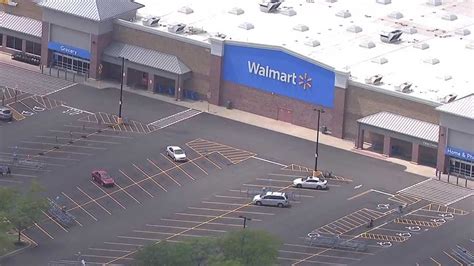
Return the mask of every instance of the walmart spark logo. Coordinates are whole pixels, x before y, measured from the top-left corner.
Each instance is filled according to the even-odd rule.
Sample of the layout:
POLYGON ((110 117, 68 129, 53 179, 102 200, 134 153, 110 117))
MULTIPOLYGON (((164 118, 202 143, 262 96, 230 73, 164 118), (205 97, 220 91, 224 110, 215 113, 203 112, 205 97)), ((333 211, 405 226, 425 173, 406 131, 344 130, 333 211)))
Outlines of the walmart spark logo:
POLYGON ((305 75, 299 75, 299 78, 298 85, 303 87, 304 90, 310 89, 312 86, 312 78, 306 73, 303 74, 305 75))

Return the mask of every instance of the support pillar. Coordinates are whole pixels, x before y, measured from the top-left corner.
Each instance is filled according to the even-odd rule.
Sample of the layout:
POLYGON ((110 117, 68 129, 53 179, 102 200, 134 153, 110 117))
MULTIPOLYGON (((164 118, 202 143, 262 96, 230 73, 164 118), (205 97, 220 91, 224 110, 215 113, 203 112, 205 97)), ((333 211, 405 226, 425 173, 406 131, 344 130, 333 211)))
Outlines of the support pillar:
POLYGON ((411 162, 415 164, 419 164, 419 149, 420 145, 416 143, 412 143, 412 147, 411 162))
POLYGON ((183 78, 179 75, 178 75, 175 81, 175 98, 178 102, 179 101, 182 99, 183 91, 183 78))
POLYGON ((447 136, 448 132, 446 127, 440 125, 439 130, 438 146, 437 159, 437 164, 436 169, 438 173, 447 173, 447 169, 448 161, 447 157, 445 154, 447 140, 447 136))
POLYGON ((22 39, 22 52, 26 52, 26 40, 24 39, 22 39))
POLYGON ((387 157, 390 157, 391 155, 391 137, 386 135, 384 135, 384 140, 383 151, 383 155, 387 157))
POLYGON ((6 49, 7 36, 8 35, 4 34, 2 36, 2 46, 0 46, 0 51, 5 51, 6 49))
POLYGON ((211 44, 211 50, 210 71, 210 75, 208 97, 208 102, 215 105, 220 105, 222 95, 221 94, 221 80, 222 62, 224 54, 224 43, 221 39, 211 38, 210 42, 211 44))
POLYGON ((358 132, 358 133, 356 141, 356 147, 357 149, 361 149, 361 150, 363 149, 364 137, 365 130, 364 129, 360 129, 360 126, 358 132))
POLYGON ((148 73, 148 79, 147 90, 151 92, 154 92, 155 78, 155 77, 153 73, 148 73))

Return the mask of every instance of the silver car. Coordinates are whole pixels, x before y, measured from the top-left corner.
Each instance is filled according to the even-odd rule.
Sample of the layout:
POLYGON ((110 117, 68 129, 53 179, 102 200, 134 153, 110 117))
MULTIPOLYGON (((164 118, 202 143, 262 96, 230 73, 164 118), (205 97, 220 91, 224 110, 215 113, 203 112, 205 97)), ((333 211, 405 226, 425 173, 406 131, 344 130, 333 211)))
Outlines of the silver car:
POLYGON ((281 207, 285 207, 289 206, 289 200, 287 194, 283 192, 265 192, 267 193, 255 195, 253 199, 253 203, 260 206, 260 205, 264 205, 281 207))
POLYGON ((293 180, 293 186, 297 188, 311 188, 319 190, 322 189, 327 189, 327 180, 323 180, 317 177, 313 177, 309 176, 310 177, 302 178, 297 178, 293 180))
POLYGON ((7 121, 12 121, 13 117, 13 113, 12 112, 9 108, 5 107, 0 107, 0 120, 7 121))

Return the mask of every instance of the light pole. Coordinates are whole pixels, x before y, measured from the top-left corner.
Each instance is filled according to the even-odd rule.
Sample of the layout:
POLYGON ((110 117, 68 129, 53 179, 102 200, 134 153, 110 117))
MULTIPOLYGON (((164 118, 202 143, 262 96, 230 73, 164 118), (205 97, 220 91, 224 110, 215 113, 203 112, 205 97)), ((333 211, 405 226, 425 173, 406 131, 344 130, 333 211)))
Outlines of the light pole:
POLYGON ((316 143, 315 160, 314 173, 317 171, 318 167, 318 161, 319 153, 318 155, 319 142, 320 124, 320 119, 321 113, 323 113, 325 112, 324 109, 313 109, 313 110, 318 112, 317 121, 317 130, 316 143))
POLYGON ((238 217, 243 219, 243 226, 244 230, 246 227, 246 223, 247 221, 251 221, 252 219, 248 217, 242 216, 240 216, 238 217))
POLYGON ((123 123, 122 114, 122 107, 123 91, 124 75, 125 75, 124 71, 125 59, 124 57, 118 57, 122 59, 121 68, 121 79, 120 92, 119 107, 118 120, 118 124, 122 124, 123 123))

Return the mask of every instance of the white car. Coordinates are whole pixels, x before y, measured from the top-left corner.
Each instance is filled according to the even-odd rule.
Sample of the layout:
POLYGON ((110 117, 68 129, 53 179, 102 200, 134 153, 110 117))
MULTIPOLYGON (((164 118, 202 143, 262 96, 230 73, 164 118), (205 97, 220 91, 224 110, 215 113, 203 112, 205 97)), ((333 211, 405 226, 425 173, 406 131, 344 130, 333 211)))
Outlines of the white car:
POLYGON ((287 194, 283 192, 265 192, 267 193, 255 195, 253 199, 253 203, 260 206, 261 205, 265 205, 281 207, 288 207, 289 205, 289 200, 287 194))
POLYGON ((166 151, 167 155, 175 161, 186 161, 187 159, 186 155, 184 151, 184 150, 177 146, 168 146, 166 149, 166 151))
POLYGON ((308 176, 310 177, 301 178, 297 178, 293 180, 293 186, 297 188, 304 188, 323 189, 327 189, 327 180, 323 180, 317 177, 308 176))

